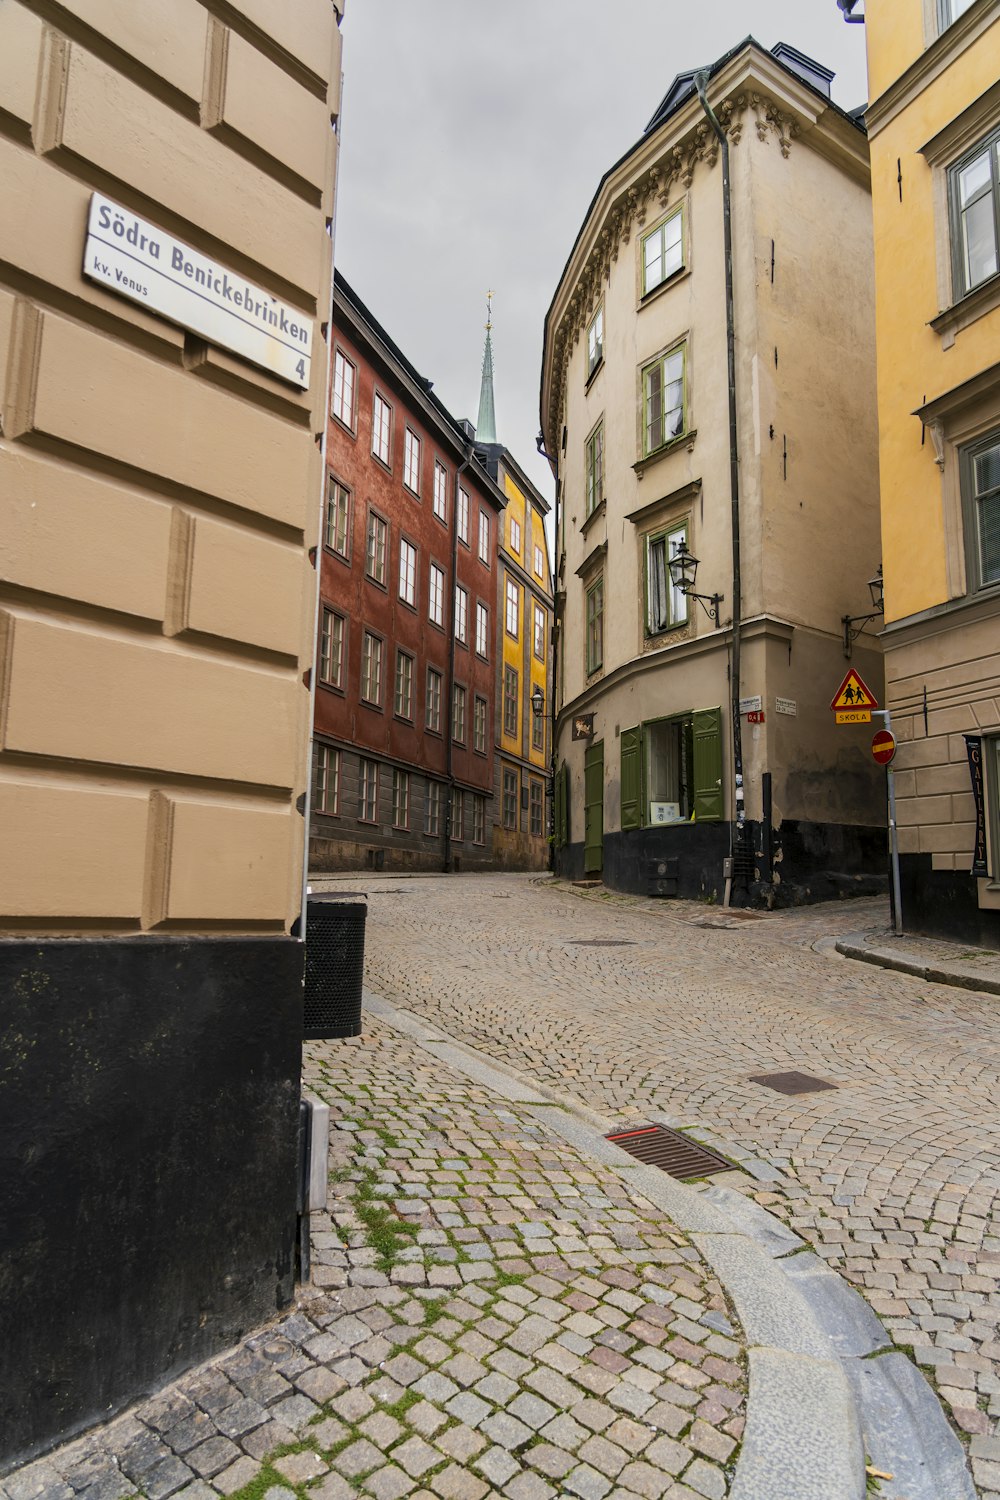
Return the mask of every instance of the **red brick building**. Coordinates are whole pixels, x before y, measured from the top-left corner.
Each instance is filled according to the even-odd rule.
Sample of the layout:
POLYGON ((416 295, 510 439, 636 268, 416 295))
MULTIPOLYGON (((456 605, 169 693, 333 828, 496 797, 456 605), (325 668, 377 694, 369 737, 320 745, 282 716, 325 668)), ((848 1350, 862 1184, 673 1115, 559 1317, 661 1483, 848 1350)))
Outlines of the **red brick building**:
POLYGON ((327 450, 328 490, 321 556, 314 760, 310 826, 311 868, 467 868, 491 863, 494 796, 497 538, 505 497, 474 456, 474 429, 452 417, 338 272, 335 279, 332 394, 327 450))

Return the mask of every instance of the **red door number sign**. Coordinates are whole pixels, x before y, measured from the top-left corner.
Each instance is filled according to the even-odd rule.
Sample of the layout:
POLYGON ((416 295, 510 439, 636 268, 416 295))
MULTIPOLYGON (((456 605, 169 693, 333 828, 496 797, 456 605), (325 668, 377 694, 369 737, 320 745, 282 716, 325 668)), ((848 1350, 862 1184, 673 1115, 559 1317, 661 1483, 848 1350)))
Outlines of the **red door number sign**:
POLYGON ((896 750, 896 742, 894 737, 888 730, 881 730, 874 735, 872 742, 872 754, 874 759, 878 764, 887 765, 893 760, 896 750))

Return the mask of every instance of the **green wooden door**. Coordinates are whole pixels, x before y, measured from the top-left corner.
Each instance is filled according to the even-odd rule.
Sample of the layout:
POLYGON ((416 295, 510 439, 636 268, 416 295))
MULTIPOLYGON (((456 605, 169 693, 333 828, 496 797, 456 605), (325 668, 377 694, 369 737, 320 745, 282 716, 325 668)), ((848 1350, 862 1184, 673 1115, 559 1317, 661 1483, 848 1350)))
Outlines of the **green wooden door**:
POLYGON ((603 867, 603 809, 604 753, 603 740, 588 746, 585 755, 585 832, 584 870, 586 874, 601 874, 603 867))

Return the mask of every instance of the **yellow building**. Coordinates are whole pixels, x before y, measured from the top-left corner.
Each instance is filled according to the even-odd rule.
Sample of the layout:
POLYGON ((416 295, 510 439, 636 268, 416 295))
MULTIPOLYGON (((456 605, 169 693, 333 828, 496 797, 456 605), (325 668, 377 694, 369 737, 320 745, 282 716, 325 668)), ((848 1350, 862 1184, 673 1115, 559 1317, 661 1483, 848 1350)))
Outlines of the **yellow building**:
MULTIPOLYGON (((902 908, 904 927, 1000 948, 1000 82, 1000 5, 992 0, 879 0, 866 11, 875 261, 882 526, 885 586, 885 660, 888 702, 899 747, 895 763, 901 854, 902 908)), ((849 18, 860 20, 858 0, 839 0, 849 18)))

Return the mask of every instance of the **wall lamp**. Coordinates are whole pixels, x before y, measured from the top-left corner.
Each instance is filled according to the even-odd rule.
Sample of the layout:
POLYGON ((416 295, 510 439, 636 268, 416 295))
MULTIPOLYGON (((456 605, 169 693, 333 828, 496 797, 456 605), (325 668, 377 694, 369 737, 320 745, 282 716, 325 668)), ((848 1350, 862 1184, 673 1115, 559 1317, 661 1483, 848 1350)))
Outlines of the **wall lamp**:
POLYGON ((851 659, 853 641, 861 634, 865 624, 884 614, 883 570, 881 563, 874 577, 867 582, 872 598, 873 608, 871 612, 855 617, 845 615, 842 619, 844 634, 843 642, 845 658, 851 659))
POLYGON ((540 686, 536 685, 531 695, 530 701, 532 710, 535 716, 539 718, 542 716, 545 704, 545 696, 543 691, 540 686))
POLYGON ((699 600, 708 617, 718 626, 720 622, 719 607, 724 598, 722 594, 707 595, 696 593, 694 589, 700 561, 687 550, 686 539, 682 538, 668 564, 672 584, 687 597, 699 600))

